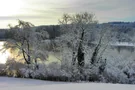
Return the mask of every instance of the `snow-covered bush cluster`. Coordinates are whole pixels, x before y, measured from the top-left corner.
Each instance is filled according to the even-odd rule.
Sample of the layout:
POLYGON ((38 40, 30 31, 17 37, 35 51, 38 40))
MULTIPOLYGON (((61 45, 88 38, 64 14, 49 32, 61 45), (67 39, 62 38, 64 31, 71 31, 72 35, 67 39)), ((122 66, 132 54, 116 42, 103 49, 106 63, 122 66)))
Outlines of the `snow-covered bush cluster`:
POLYGON ((6 66, 7 65, 1 64, 0 65, 0 76, 5 76, 6 74, 5 70, 6 66))
MULTIPOLYGON (((65 58, 65 60, 60 61, 62 62, 61 63, 57 62, 45 63, 39 63, 38 65, 38 69, 36 69, 34 64, 29 66, 25 64, 22 64, 13 60, 8 60, 6 64, 7 65, 6 72, 7 76, 21 77, 26 78, 32 78, 46 80, 66 81, 94 81, 110 83, 127 83, 134 84, 135 82, 135 67, 134 60, 127 61, 130 59, 122 60, 118 59, 117 57, 123 57, 119 54, 116 55, 118 56, 114 56, 115 58, 111 60, 106 59, 106 65, 103 65, 105 63, 99 63, 94 65, 86 63, 84 67, 80 69, 77 65, 72 66, 71 58, 66 57, 65 58), (100 68, 102 71, 102 65, 105 67, 103 72, 100 72, 100 68)), ((64 55, 63 56, 69 56, 70 57, 70 54, 65 53, 64 55)), ((112 58, 109 54, 107 58, 112 58)))
POLYGON ((14 58, 10 58, 12 59, 8 59, 6 63, 6 66, 5 71, 7 76, 20 77, 22 76, 20 70, 20 68, 22 68, 26 67, 26 65, 20 62, 15 61, 14 58))
POLYGON ((39 69, 25 68, 21 68, 20 70, 23 76, 23 77, 30 78, 28 77, 33 78, 47 80, 51 80, 64 81, 65 80, 66 81, 68 77, 71 77, 69 73, 64 71, 64 70, 61 69, 60 65, 57 64, 59 63, 52 63, 48 65, 44 64, 39 64, 39 69))

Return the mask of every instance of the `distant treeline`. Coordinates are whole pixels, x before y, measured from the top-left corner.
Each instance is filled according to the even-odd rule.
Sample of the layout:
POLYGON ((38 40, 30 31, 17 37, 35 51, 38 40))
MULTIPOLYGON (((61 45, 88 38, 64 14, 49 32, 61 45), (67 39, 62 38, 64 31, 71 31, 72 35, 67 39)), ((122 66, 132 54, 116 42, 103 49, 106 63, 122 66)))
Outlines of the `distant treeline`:
POLYGON ((2 40, 6 38, 6 32, 9 30, 5 29, 0 29, 0 40, 2 40))
POLYGON ((49 25, 47 26, 40 26, 36 27, 36 31, 38 32, 43 31, 43 30, 48 32, 50 40, 51 39, 53 39, 59 36, 60 36, 61 32, 60 31, 60 26, 58 25, 49 25))
MULTIPOLYGON (((58 25, 49 25, 51 26, 47 25, 49 26, 41 26, 33 27, 33 31, 34 30, 37 32, 43 31, 47 31, 49 35, 49 39, 54 39, 54 38, 59 36, 60 34, 60 26, 58 25)), ((0 39, 10 39, 12 36, 13 32, 11 30, 5 29, 0 29, 0 39)))
MULTIPOLYGON (((120 42, 125 42, 129 41, 127 42, 132 42, 132 37, 134 36, 135 32, 135 23, 133 22, 110 22, 108 23, 98 24, 97 27, 98 28, 101 26, 106 25, 104 24, 111 26, 109 27, 113 29, 110 29, 112 33, 116 33, 115 34, 111 36, 115 38, 114 39, 120 42)), ((43 30, 48 32, 50 39, 53 39, 61 35, 62 33, 61 29, 60 31, 60 26, 58 25, 47 25, 49 26, 44 25, 42 26, 40 26, 34 27, 37 32, 39 32, 43 30)), ((0 39, 6 39, 11 37, 11 31, 10 31, 7 29, 0 29, 0 39)), ((92 38, 94 38, 93 36, 92 38)))

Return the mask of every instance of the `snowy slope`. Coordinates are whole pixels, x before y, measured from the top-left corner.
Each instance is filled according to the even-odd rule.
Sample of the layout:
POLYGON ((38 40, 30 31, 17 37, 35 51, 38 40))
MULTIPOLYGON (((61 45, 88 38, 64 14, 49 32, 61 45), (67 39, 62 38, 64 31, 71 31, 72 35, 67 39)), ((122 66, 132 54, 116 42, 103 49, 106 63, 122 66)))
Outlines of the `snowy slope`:
POLYGON ((9 78, 5 77, 0 77, 0 90, 135 90, 135 85, 128 85, 112 84, 105 84, 97 83, 99 84, 93 83, 67 83, 59 82, 43 81, 38 80, 24 79, 9 78))

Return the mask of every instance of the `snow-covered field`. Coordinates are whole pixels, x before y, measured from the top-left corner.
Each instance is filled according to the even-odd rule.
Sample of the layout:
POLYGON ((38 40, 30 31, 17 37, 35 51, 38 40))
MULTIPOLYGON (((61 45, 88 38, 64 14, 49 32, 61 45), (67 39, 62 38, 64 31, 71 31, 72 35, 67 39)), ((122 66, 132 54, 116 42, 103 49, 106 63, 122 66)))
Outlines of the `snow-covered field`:
POLYGON ((24 79, 16 78, 0 77, 0 90, 135 90, 135 85, 126 85, 120 84, 122 85, 118 84, 109 84, 97 83, 99 84, 95 83, 72 83, 58 82, 44 81, 38 80, 24 79))

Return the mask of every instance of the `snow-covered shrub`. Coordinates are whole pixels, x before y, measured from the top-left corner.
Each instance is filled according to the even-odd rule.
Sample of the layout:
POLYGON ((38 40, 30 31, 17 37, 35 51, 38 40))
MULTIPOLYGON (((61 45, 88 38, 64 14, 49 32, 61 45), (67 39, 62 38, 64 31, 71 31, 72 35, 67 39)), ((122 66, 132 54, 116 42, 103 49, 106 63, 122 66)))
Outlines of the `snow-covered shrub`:
POLYGON ((67 72, 66 71, 63 67, 62 69, 61 66, 59 63, 55 62, 52 63, 48 65, 47 64, 46 73, 48 78, 62 81, 67 81, 70 76, 71 75, 67 72))
POLYGON ((41 63, 39 64, 39 68, 38 69, 28 68, 21 68, 20 71, 22 76, 26 78, 33 78, 45 80, 61 81, 67 81, 70 76, 71 78, 71 75, 64 70, 63 70, 59 64, 60 63, 54 62, 53 63, 47 64, 47 65, 43 63, 41 63))
POLYGON ((85 69, 84 75, 85 75, 87 81, 99 81, 100 80, 99 75, 99 70, 97 66, 91 66, 93 65, 90 66, 86 68, 85 69))
MULTIPOLYGON (((0 76, 6 76, 6 73, 5 68, 1 67, 0 67, 0 76)), ((0 66, 2 66, 2 64, 0 64, 0 66)))
POLYGON ((5 69, 7 76, 20 77, 21 77, 21 74, 19 69, 25 67, 25 65, 23 63, 15 61, 12 57, 11 59, 8 59, 6 63, 6 69, 5 69))
POLYGON ((122 70, 123 72, 126 76, 128 79, 130 84, 135 84, 135 64, 133 62, 129 62, 126 66, 125 68, 124 66, 122 70))
POLYGON ((0 64, 0 76, 5 76, 6 74, 5 70, 6 68, 5 64, 0 64))
POLYGON ((122 50, 122 52, 118 52, 116 47, 112 48, 108 47, 105 52, 103 56, 103 58, 107 58, 107 65, 103 74, 99 76, 101 77, 101 82, 119 83, 133 83, 135 79, 134 78, 134 73, 133 73, 135 69, 134 66, 135 66, 134 63, 134 58, 135 56, 131 54, 135 54, 133 53, 132 53, 126 50, 122 50), (131 76, 131 78, 128 78, 128 76, 131 76), (132 75, 131 73, 132 71, 132 75))
POLYGON ((21 68, 19 69, 20 73, 23 78, 32 78, 31 74, 32 76, 33 74, 33 70, 29 68, 28 68, 24 67, 26 68, 21 68))
POLYGON ((103 81, 109 83, 107 82, 112 83, 128 83, 128 80, 126 75, 117 67, 116 67, 110 66, 112 67, 107 67, 104 72, 102 76, 102 79, 105 79, 101 81, 103 81))
POLYGON ((0 70, 1 70, 6 68, 5 64, 0 64, 0 70))
POLYGON ((0 70, 0 76, 6 76, 6 73, 4 69, 2 70, 0 70))

